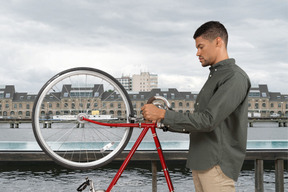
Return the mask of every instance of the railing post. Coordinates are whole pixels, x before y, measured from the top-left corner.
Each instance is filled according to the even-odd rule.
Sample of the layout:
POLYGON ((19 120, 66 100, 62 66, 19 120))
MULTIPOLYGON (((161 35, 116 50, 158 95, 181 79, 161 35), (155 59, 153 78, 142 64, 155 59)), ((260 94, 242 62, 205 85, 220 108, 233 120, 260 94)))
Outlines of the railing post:
POLYGON ((276 160, 275 161, 275 191, 278 192, 284 192, 284 160, 278 160, 280 159, 276 160))
POLYGON ((255 192, 264 192, 263 179, 263 172, 264 174, 263 165, 263 160, 256 159, 255 162, 255 192))
POLYGON ((157 161, 153 160, 152 162, 151 160, 152 172, 152 192, 157 192, 157 161))

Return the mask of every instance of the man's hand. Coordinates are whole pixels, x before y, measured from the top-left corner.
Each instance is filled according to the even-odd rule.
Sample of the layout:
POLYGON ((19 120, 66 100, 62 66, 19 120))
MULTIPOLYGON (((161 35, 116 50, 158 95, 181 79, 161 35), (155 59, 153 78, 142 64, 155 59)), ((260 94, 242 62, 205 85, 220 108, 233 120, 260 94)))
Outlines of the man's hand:
POLYGON ((145 105, 141 108, 143 117, 147 120, 150 121, 155 122, 159 120, 164 119, 166 111, 167 110, 161 109, 152 104, 147 104, 145 105))

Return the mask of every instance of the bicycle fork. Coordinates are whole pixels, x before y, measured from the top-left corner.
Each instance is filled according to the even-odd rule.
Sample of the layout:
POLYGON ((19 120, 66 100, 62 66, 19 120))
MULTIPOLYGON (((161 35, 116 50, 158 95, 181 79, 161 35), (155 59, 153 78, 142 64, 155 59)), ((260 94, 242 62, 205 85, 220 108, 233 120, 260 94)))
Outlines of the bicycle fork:
POLYGON ((137 139, 123 163, 113 179, 106 191, 106 192, 110 192, 122 174, 124 170, 128 164, 135 152, 145 136, 149 128, 150 130, 151 128, 153 138, 154 140, 161 164, 166 180, 168 187, 168 188, 170 192, 174 192, 174 188, 168 171, 166 163, 164 157, 162 149, 154 126, 147 126, 149 127, 145 127, 137 139))

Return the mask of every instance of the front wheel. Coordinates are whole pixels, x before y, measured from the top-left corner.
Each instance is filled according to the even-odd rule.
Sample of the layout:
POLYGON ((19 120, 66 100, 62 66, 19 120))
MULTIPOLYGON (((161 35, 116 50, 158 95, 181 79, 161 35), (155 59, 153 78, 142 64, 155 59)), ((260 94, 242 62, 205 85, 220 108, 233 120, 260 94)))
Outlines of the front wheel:
POLYGON ((129 123, 129 115, 133 115, 133 110, 131 102, 126 91, 120 83, 110 75, 102 71, 92 68, 81 67, 66 70, 59 73, 50 79, 40 90, 34 103, 32 121, 34 134, 38 143, 44 152, 52 158, 56 162, 66 167, 76 169, 86 169, 100 167, 112 161, 126 146, 131 136, 133 128, 106 127, 78 120, 80 116, 84 116, 90 119, 103 122, 124 123, 129 123))

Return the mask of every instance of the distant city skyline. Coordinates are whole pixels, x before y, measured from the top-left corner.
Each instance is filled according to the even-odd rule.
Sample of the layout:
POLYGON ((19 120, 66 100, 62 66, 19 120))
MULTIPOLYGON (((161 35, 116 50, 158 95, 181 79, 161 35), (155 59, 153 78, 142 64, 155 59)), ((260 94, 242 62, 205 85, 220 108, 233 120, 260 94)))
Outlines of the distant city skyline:
MULTIPOLYGON (((17 90, 21 90, 17 85, 7 84, 0 84, 0 89, 4 89, 6 85, 7 86, 11 85, 14 86, 17 93, 23 93, 34 94, 38 94, 38 92, 40 89, 38 91, 34 92, 30 92, 29 90, 19 91, 17 90)), ((280 93, 282 95, 288 95, 288 90, 287 92, 283 92, 271 89, 271 86, 270 88, 269 84, 260 83, 258 84, 252 84, 252 87, 250 88, 258 88, 260 84, 261 85, 267 85, 267 86, 269 90, 269 92, 278 93, 280 93)), ((186 91, 196 94, 198 94, 199 91, 189 90, 182 90, 175 87, 159 87, 159 86, 156 88, 161 89, 177 89, 179 91, 184 92, 182 91, 186 91)), ((119 77, 115 77, 116 79, 119 77)), ((132 90, 129 92, 133 92, 132 90)), ((142 92, 141 90, 140 92, 142 92)), ((43 84, 44 86, 44 83, 43 84)))

